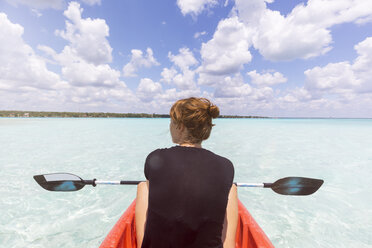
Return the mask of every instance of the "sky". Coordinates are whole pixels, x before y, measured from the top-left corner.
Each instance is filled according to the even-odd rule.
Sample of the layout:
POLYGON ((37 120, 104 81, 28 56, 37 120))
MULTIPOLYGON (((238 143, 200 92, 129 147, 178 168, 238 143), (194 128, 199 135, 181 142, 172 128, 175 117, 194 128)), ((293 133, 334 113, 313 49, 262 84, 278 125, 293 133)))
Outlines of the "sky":
POLYGON ((0 0, 0 110, 142 113, 166 114, 175 101, 192 96, 208 98, 220 108, 220 113, 226 115, 255 115, 273 117, 295 117, 372 118, 372 0, 248 0, 187 0, 137 1, 91 0, 72 1, 62 0, 0 0))

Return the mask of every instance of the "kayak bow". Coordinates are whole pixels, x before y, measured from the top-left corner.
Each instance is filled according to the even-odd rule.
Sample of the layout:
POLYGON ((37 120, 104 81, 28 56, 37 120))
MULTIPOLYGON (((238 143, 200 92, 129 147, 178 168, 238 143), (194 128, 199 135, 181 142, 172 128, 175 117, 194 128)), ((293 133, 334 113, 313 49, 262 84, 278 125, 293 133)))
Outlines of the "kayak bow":
MULTIPOLYGON (((236 237, 236 248, 273 248, 273 245, 266 235, 241 202, 239 200, 238 207, 239 215, 237 232, 236 237)), ((135 215, 135 200, 132 203, 123 214, 106 237, 100 246, 100 248, 137 248, 136 242, 135 215)))

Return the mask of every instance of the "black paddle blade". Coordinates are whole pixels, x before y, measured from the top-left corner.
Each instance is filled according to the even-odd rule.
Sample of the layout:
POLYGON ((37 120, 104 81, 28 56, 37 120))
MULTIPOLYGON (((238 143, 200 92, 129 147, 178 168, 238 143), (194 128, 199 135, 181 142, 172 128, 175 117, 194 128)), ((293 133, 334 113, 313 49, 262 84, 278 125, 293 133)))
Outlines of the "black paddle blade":
POLYGON ((82 189, 85 185, 85 184, 81 178, 75 175, 67 173, 52 173, 54 174, 35 175, 34 178, 37 183, 43 188, 50 191, 63 191, 61 192, 76 191, 82 189))
POLYGON ((278 180, 271 185, 272 190, 279 194, 286 195, 310 195, 317 191, 320 188, 324 181, 319 179, 306 178, 302 177, 287 177, 278 180))

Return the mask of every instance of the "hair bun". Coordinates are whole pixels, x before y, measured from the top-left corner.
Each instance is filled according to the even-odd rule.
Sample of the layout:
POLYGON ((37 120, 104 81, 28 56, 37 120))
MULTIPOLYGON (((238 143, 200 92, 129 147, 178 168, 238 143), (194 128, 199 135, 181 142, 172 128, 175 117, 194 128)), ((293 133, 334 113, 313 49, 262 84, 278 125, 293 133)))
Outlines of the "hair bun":
POLYGON ((210 105, 209 107, 209 111, 212 118, 216 118, 218 117, 220 113, 219 108, 215 105, 210 105))

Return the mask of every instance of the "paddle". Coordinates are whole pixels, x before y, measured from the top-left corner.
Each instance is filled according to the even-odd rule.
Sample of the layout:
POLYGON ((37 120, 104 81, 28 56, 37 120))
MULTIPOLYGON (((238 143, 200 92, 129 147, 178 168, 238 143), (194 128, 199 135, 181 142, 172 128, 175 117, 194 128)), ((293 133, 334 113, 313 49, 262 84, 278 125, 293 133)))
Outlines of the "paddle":
MULTIPOLYGON (((53 174, 35 175, 34 178, 39 185, 45 189, 51 191, 60 191, 64 192, 69 191, 76 191, 82 189, 86 185, 90 185, 95 186, 99 184, 120 185, 134 185, 138 184, 143 181, 99 181, 95 179, 91 180, 84 180, 78 176, 68 173, 51 173, 53 174)), ((271 188, 275 192, 279 194, 286 195, 309 195, 314 193, 320 188, 324 181, 319 179, 306 178, 302 177, 288 177, 277 180, 275 183, 234 183, 239 187, 256 187, 271 188)))
POLYGON ((241 183, 236 183, 237 186, 242 187, 258 187, 271 188, 275 192, 279 194, 286 195, 310 195, 316 192, 320 188, 324 181, 320 179, 307 178, 301 177, 286 177, 281 179, 280 179, 273 183, 261 183, 257 184, 241 183))

